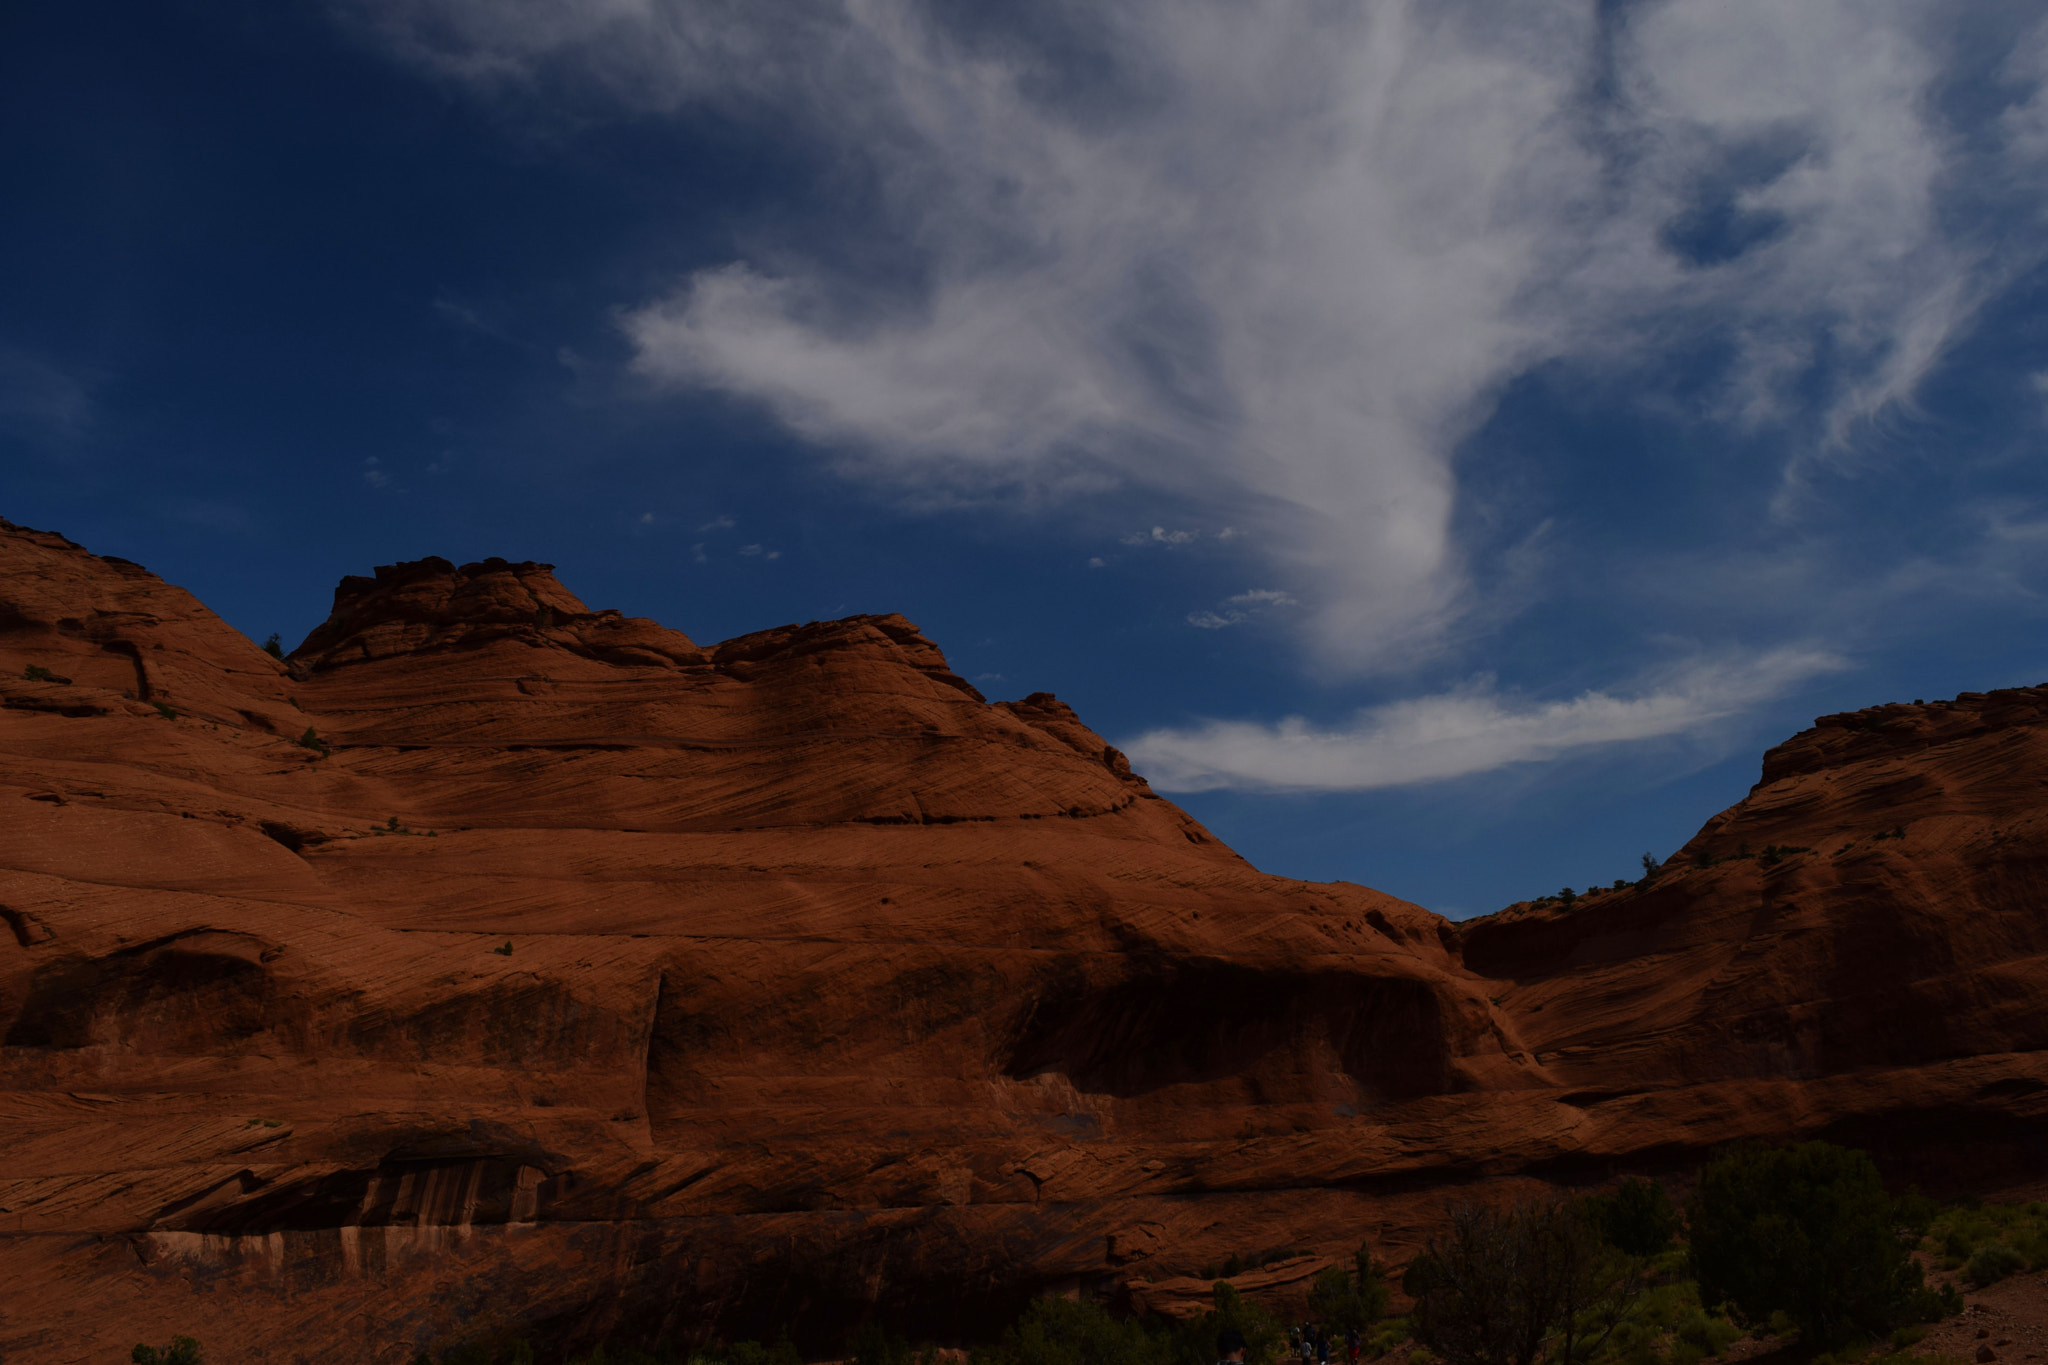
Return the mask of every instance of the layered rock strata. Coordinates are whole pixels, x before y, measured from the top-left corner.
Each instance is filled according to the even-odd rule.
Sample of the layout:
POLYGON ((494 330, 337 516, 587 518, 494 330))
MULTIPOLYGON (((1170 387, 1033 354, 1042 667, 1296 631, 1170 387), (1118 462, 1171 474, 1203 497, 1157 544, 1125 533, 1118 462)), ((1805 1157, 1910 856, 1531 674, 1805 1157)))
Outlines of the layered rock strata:
POLYGON ((1681 1161, 1732 1137, 1984 1130, 1992 1158, 2038 1156, 2048 1100, 2039 886, 2042 699, 2023 692, 1829 723, 1773 753, 1757 793, 1718 819, 1653 883, 1563 911, 1524 908, 1462 927, 1367 888, 1262 875, 1162 797, 1055 697, 990 704, 901 616, 788 626, 705 647, 655 623, 587 609, 539 563, 422 561, 342 581, 331 617, 286 660, 273 660, 174 586, 49 533, 0 525, 0 1134, 0 1356, 16 1361, 118 1359, 134 1341, 190 1332, 227 1360, 384 1360, 502 1329, 589 1340, 613 1328, 746 1336, 789 1325, 821 1350, 870 1312, 936 1336, 972 1334, 1031 1291, 1080 1283, 1146 1303, 1207 1263, 1291 1247, 1276 1287, 1370 1235, 1398 1260, 1453 1189, 1508 1191, 1681 1161))

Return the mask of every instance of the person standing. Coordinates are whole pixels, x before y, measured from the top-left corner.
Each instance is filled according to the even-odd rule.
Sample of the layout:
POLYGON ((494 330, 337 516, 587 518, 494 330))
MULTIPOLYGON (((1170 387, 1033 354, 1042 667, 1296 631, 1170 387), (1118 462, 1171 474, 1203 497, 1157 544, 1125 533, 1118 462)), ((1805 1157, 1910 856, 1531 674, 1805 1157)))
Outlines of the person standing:
POLYGON ((1244 1365, 1246 1350, 1246 1341, 1242 1333, 1234 1327, 1224 1327, 1217 1335, 1216 1346, 1219 1365, 1244 1365))

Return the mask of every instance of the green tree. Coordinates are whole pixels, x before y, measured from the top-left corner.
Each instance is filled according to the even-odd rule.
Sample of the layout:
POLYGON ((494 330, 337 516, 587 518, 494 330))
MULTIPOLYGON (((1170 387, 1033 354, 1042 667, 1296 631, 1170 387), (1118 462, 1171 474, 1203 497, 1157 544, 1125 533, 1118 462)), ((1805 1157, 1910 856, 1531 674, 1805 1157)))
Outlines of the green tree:
POLYGON ((274 658, 282 659, 283 653, 280 634, 272 633, 263 644, 263 650, 274 658))
POLYGON ((1577 1208, 1554 1200, 1536 1200, 1503 1210, 1466 1206, 1452 1210, 1450 1231, 1430 1241, 1409 1267, 1403 1286, 1416 1301, 1408 1320, 1416 1340, 1453 1365, 1531 1365, 1553 1347, 1556 1365, 1589 1359, 1609 1336, 1642 1284, 1641 1263, 1605 1245, 1577 1208))
POLYGON ((1819 1141, 1780 1148, 1742 1147, 1723 1154, 1706 1167, 1689 1208, 1691 1266, 1704 1304, 1728 1303, 1746 1321, 1757 1324, 1782 1311, 1810 1341, 1826 1346, 1889 1328, 1914 1312, 1924 1278, 1898 1233, 1899 1213, 1868 1154, 1819 1141))
POLYGON ((199 1342, 190 1336, 179 1335, 173 1337, 170 1345, 160 1348, 138 1343, 131 1352, 132 1365, 204 1365, 199 1342))
POLYGON ((1408 1320, 1415 1339, 1452 1365, 1533 1365, 1555 1317, 1555 1296, 1532 1252, 1525 1210, 1501 1211, 1473 1206, 1452 1209, 1449 1232, 1426 1243, 1424 1251, 1410 1262, 1403 1286, 1415 1301, 1408 1320))

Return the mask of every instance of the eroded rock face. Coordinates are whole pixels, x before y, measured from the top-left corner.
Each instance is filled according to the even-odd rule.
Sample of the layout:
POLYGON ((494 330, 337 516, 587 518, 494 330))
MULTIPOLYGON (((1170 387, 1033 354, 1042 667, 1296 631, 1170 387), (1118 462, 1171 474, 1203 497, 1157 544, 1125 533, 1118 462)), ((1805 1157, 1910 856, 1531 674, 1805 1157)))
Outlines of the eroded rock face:
MULTIPOLYGON (((1288 1245, 1327 1257, 1371 1234, 1399 1260, 1453 1181, 1525 1189, 1538 1177, 1675 1162, 1725 1138, 1995 1117, 2011 1146, 2040 1140, 2040 915, 2026 895, 2036 789, 1988 774, 2031 753, 2039 717, 1943 712, 1908 757, 1834 726, 1690 850, 1805 841, 1823 853, 1681 871, 1569 915, 1513 912, 1462 929, 1376 891, 1263 876, 1166 800, 1053 696, 990 705, 900 616, 787 626, 702 649, 673 629, 586 608, 538 563, 422 561, 343 581, 332 618, 280 663, 148 573, 9 525, 0 540, 0 1124, 8 1139, 0 1187, 0 1354, 19 1361, 120 1358, 134 1341, 189 1331, 225 1360, 388 1360, 505 1326, 590 1338, 621 1322, 745 1336, 790 1325, 828 1349, 857 1315, 889 1313, 930 1337, 975 1330, 1047 1284, 1126 1284, 1151 1303, 1206 1263, 1288 1245), (1915 995, 1928 1026, 1872 1034, 1860 976, 1915 995), (1838 857, 1817 831, 1851 819, 1908 833, 1838 857), (1996 812, 1998 838, 1971 833, 1961 807, 1996 812), (1912 798, 1886 764, 1934 784, 1912 798)), ((1273 1285, 1306 1282, 1318 1262, 1295 1258, 1273 1285)))
POLYGON ((1646 885, 1595 895, 1568 910, 1520 906, 1460 927, 1464 966, 1496 983, 1489 991, 1546 1079, 1629 1129, 1638 1148, 1677 1123, 1692 1144, 1774 1131, 1817 1132, 1878 1150, 1898 1174, 1932 1183, 2034 1181, 2048 1168, 2048 911, 2048 688, 2022 688, 1832 716, 1765 754, 1762 779, 1744 801, 1715 817, 1646 885))

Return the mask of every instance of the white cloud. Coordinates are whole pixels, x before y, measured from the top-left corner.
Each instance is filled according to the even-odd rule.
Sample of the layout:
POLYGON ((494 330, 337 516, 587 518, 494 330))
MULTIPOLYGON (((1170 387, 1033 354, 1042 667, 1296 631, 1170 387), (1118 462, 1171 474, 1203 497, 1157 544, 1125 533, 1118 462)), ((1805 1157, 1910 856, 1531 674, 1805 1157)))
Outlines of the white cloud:
POLYGON ((1346 727, 1322 730, 1297 717, 1273 725, 1215 720, 1189 730, 1152 730, 1121 745, 1136 766, 1160 789, 1183 792, 1228 788, 1249 790, 1352 791, 1433 782, 1494 770, 1511 764, 1544 761, 1588 748, 1693 733, 1781 693, 1808 678, 1846 666, 1834 655, 1815 649, 1785 649, 1746 659, 1692 661, 1628 698, 1594 690, 1567 701, 1538 702, 1502 697, 1488 685, 1365 709, 1346 727))
POLYGON ((1087 566, 1092 569, 1100 569, 1106 567, 1106 561, 1100 557, 1090 557, 1087 562, 1087 566))
POLYGON ((758 544, 750 544, 739 547, 738 553, 742 556, 772 561, 781 557, 782 551, 775 549, 770 549, 758 544))
POLYGON ((1273 609, 1298 605, 1297 600, 1290 593, 1269 589, 1253 589, 1224 599, 1221 612, 1204 610, 1189 614, 1188 623, 1201 629, 1220 629, 1241 624, 1273 609))
POLYGON ((723 514, 701 525, 696 529, 700 533, 733 529, 736 524, 734 519, 728 514, 723 514))
POLYGON ((1143 530, 1129 532, 1119 537, 1119 543, 1129 547, 1143 547, 1155 545, 1178 547, 1193 543, 1201 537, 1201 531, 1189 529, 1168 530, 1162 526, 1154 525, 1149 531, 1143 530))
POLYGON ((1994 288, 2042 255, 2044 234, 1976 232, 1944 199, 1972 185, 2040 196, 2048 152, 2038 35, 2007 66, 2017 94, 1990 150, 1966 151, 1939 96, 1954 47, 1938 0, 1666 0, 1621 8, 1583 0, 1403 0, 1341 8, 1300 0, 1129 0, 1116 6, 1033 10, 1060 41, 1039 44, 1025 21, 902 0, 819 0, 764 7, 723 0, 362 0, 392 43, 415 60, 503 91, 662 113, 706 105, 807 138, 873 215, 842 226, 907 253, 916 288, 879 296, 871 276, 794 242, 765 241, 621 312, 638 371, 653 382, 720 390, 754 400, 859 475, 914 489, 1143 487, 1232 516, 1303 605, 1304 638, 1327 664, 1352 671, 1404 665, 1438 647, 1475 605, 1452 456, 1509 381, 1546 361, 1624 372, 1717 348, 1728 356, 1716 404, 1727 420, 1829 432, 1785 470, 1796 493, 1809 459, 1847 460, 1864 421, 1908 396, 1994 288))

